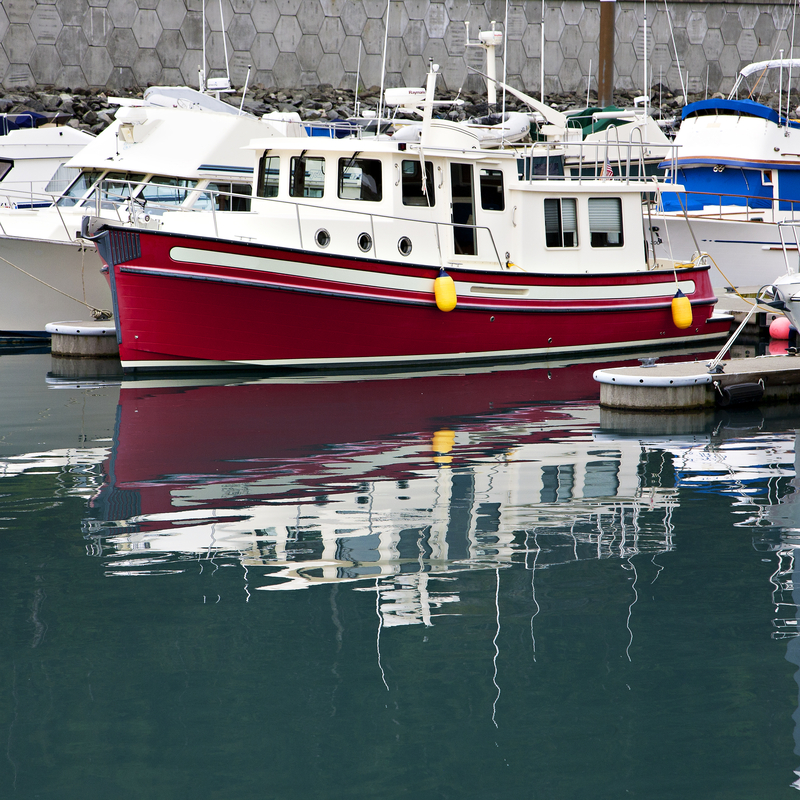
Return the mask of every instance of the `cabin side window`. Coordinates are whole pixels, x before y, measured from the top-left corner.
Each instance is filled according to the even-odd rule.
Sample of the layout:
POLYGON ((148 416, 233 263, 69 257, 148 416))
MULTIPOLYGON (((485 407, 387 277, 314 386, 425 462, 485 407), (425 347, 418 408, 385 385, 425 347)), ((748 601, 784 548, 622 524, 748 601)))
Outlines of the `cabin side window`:
POLYGON ((480 171, 480 187, 481 205, 482 209, 487 210, 501 211, 505 209, 503 179, 503 174, 501 170, 489 169, 482 168, 480 171))
POLYGON ((572 198, 550 198, 544 200, 545 232, 545 242, 547 247, 561 248, 578 246, 576 200, 572 198))
POLYGON ((374 159, 364 159, 352 157, 339 159, 338 170, 338 197, 344 199, 350 199, 370 201, 380 201, 382 197, 382 184, 381 161, 374 159))
POLYGON ((198 181, 166 176, 153 176, 142 189, 138 199, 154 204, 154 208, 146 209, 152 213, 159 213, 162 206, 177 206, 183 204, 191 191, 196 185, 198 181))
POLYGON ((624 244, 622 220, 621 198, 590 198, 588 202, 589 222, 592 247, 620 247, 624 244))
POLYGON ((401 167, 402 201, 404 205, 433 207, 435 204, 433 166, 430 162, 425 162, 425 184, 423 188, 422 167, 419 160, 402 160, 401 167))
POLYGON ((249 184, 226 183, 211 182, 206 186, 214 200, 214 209, 222 211, 250 211, 250 200, 251 188, 249 184))
POLYGON ((290 196, 306 198, 322 198, 324 192, 325 162, 324 158, 316 157, 293 156, 290 163, 290 196))
POLYGON ((259 167, 257 185, 257 194, 259 197, 270 198, 278 196, 280 158, 277 156, 271 156, 265 153, 259 160, 259 167))

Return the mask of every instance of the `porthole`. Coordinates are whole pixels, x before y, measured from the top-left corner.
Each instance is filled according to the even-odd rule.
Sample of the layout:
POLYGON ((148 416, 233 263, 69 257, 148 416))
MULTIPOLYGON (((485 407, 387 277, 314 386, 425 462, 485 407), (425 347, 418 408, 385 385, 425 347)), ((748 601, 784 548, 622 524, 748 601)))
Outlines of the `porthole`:
POLYGON ((398 249, 401 255, 407 256, 411 253, 412 249, 412 243, 409 237, 404 236, 399 239, 398 244, 398 249))
POLYGON ((317 244, 320 248, 324 248, 328 246, 331 238, 329 232, 324 228, 318 230, 315 235, 315 240, 317 244))
POLYGON ((364 232, 358 235, 357 242, 359 249, 363 252, 367 252, 371 249, 372 245, 372 238, 369 233, 364 232))

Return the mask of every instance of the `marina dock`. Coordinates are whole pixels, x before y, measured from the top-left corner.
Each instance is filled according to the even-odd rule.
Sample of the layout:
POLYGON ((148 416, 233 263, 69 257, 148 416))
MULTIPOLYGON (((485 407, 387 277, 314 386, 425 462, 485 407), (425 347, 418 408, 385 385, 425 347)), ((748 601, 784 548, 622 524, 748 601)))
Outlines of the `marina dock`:
POLYGON ((721 372, 710 372, 708 362, 701 361, 657 364, 647 362, 638 367, 624 367, 599 370, 594 373, 594 379, 601 384, 600 405, 609 408, 659 411, 675 411, 719 406, 724 407, 762 402, 783 402, 800 398, 800 356, 788 354, 740 358, 720 363, 721 372))

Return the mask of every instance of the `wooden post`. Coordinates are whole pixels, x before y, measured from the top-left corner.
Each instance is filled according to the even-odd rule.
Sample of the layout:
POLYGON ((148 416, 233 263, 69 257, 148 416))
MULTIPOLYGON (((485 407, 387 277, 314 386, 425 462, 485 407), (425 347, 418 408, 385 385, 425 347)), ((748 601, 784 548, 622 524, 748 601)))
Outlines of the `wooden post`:
POLYGON ((613 101, 614 76, 615 20, 615 0, 600 0, 600 25, 598 79, 598 106, 603 107, 612 105, 613 101))

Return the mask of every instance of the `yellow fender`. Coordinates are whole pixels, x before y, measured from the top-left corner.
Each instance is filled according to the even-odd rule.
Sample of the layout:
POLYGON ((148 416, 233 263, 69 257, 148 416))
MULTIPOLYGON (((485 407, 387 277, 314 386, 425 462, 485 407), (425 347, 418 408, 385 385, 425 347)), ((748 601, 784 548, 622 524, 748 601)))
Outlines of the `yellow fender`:
POLYGON ((446 312, 453 310, 456 306, 457 302, 457 296, 453 279, 449 275, 443 268, 440 268, 439 274, 434 283, 434 292, 436 304, 439 310, 446 312))
POLYGON ((680 329, 685 329, 691 326, 692 322, 692 310, 689 298, 688 299, 679 288, 671 302, 672 318, 676 327, 680 329))

